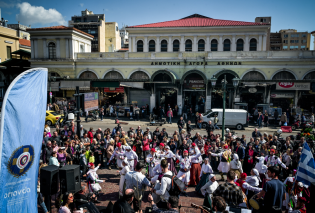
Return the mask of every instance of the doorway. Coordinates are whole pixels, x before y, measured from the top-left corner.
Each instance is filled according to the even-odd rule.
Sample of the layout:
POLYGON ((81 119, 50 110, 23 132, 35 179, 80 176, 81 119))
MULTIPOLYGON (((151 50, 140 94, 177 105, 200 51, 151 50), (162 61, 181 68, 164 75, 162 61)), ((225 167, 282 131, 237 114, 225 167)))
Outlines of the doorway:
POLYGON ((156 106, 158 107, 160 106, 164 108, 165 112, 166 112, 168 104, 173 110, 177 104, 177 90, 173 88, 160 88, 157 94, 156 102, 156 106))
POLYGON ((189 108, 193 108, 192 109, 194 113, 198 112, 200 113, 204 113, 205 99, 205 91, 185 91, 184 89, 184 106, 186 106, 189 110, 189 108))

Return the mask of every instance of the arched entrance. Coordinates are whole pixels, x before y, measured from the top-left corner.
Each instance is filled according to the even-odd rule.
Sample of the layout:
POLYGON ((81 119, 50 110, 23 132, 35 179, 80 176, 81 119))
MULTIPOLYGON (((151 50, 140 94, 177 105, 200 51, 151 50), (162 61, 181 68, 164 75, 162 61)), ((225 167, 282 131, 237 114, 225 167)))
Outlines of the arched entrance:
MULTIPOLYGON (((120 86, 116 88, 106 87, 101 89, 101 94, 103 98, 102 99, 102 103, 104 103, 107 105, 112 105, 122 103, 124 103, 124 98, 125 92, 124 87, 120 86)), ((118 71, 112 70, 113 71, 109 71, 104 75, 104 79, 116 80, 118 81, 122 79, 123 79, 123 77, 118 71)))
POLYGON ((193 70, 186 73, 185 74, 181 80, 182 81, 183 95, 183 107, 184 105, 183 111, 187 108, 192 108, 193 112, 195 112, 204 113, 205 107, 206 97, 206 93, 207 79, 205 75, 202 72, 193 70))
POLYGON ((309 111, 310 112, 315 113, 315 91, 314 93, 312 89, 315 85, 315 83, 313 82, 309 83, 309 81, 312 80, 314 81, 315 79, 315 69, 314 71, 310 71, 304 76, 303 80, 305 80, 306 85, 308 82, 310 85, 310 90, 303 91, 299 91, 301 92, 301 96, 299 100, 298 101, 298 106, 299 106, 303 109, 305 109, 309 111))
POLYGON ((235 88, 234 88, 232 79, 236 77, 239 77, 238 74, 231 70, 223 70, 214 75, 218 79, 214 88, 212 88, 212 93, 211 108, 223 108, 223 98, 222 81, 224 78, 225 75, 226 77, 227 84, 226 89, 226 108, 232 108, 232 105, 234 101, 234 96, 235 88))
POLYGON ((175 74, 170 71, 166 70, 157 70, 151 77, 151 82, 153 82, 153 97, 155 94, 155 101, 153 111, 154 112, 158 113, 158 108, 161 106, 164 110, 166 114, 169 105, 173 110, 177 104, 178 87, 175 83, 176 78, 175 74))
POLYGON ((247 109, 248 109, 250 113, 252 109, 257 107, 257 104, 263 104, 264 102, 265 86, 258 86, 261 84, 257 81, 264 81, 265 77, 261 72, 257 71, 248 71, 242 78, 242 80, 252 80, 255 82, 246 82, 243 84, 244 86, 240 91, 240 102, 243 103, 247 103, 248 105, 247 109))

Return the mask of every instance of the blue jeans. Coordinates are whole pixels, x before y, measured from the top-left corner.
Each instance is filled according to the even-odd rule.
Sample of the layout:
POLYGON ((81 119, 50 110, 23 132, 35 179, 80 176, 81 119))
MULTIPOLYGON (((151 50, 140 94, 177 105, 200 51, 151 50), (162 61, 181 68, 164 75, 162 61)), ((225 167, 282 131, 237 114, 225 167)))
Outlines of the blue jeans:
POLYGON ((183 129, 179 127, 178 130, 179 128, 179 134, 180 134, 182 130, 183 129))
POLYGON ((197 123, 198 128, 201 129, 201 123, 197 123))
POLYGON ((258 119, 257 122, 258 122, 258 126, 261 127, 262 123, 262 121, 258 119))
POLYGON ((172 117, 168 117, 169 119, 168 123, 169 122, 171 125, 172 123, 172 119, 171 121, 172 117))
POLYGON ((220 129, 215 122, 214 127, 216 129, 220 129))

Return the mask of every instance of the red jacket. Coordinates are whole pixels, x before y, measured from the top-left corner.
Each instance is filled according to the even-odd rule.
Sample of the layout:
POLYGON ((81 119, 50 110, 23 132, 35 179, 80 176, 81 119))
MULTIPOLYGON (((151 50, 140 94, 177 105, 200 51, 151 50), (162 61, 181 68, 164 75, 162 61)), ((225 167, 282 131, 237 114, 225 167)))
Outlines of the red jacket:
POLYGON ((208 149, 212 146, 210 145, 205 144, 204 147, 205 154, 208 155, 208 149))
POLYGON ((145 140, 143 140, 143 151, 148 151, 150 149, 149 144, 149 140, 147 139, 145 140))
POLYGON ((94 139, 93 133, 90 131, 88 131, 87 136, 90 140, 91 144, 93 141, 93 137, 94 139))

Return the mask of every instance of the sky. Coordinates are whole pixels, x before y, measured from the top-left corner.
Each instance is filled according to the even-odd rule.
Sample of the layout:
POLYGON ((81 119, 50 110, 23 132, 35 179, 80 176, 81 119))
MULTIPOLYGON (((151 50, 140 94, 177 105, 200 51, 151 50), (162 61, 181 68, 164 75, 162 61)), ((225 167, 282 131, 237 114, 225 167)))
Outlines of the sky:
MULTIPOLYGON (((94 14, 105 14, 106 22, 117 22, 120 28, 123 25, 136 25, 175 20, 197 13, 211 18, 228 20, 245 21, 254 22, 255 17, 268 16, 272 16, 271 27, 271 31, 274 32, 284 29, 295 29, 299 31, 306 31, 310 32, 315 31, 315 14, 314 10, 315 6, 315 0, 267 0, 263 1, 251 0, 189 0, 161 0, 157 1, 143 0, 135 0, 131 1, 123 0, 114 0, 112 1, 104 0, 31 0, 27 1, 19 0, 0 0, 1 16, 11 24, 16 24, 19 20, 22 25, 31 25, 32 28, 62 25, 67 26, 69 21, 73 15, 80 15, 82 10, 88 9, 94 12, 94 14)), ((314 40, 312 35, 311 48, 312 50, 314 40)))

